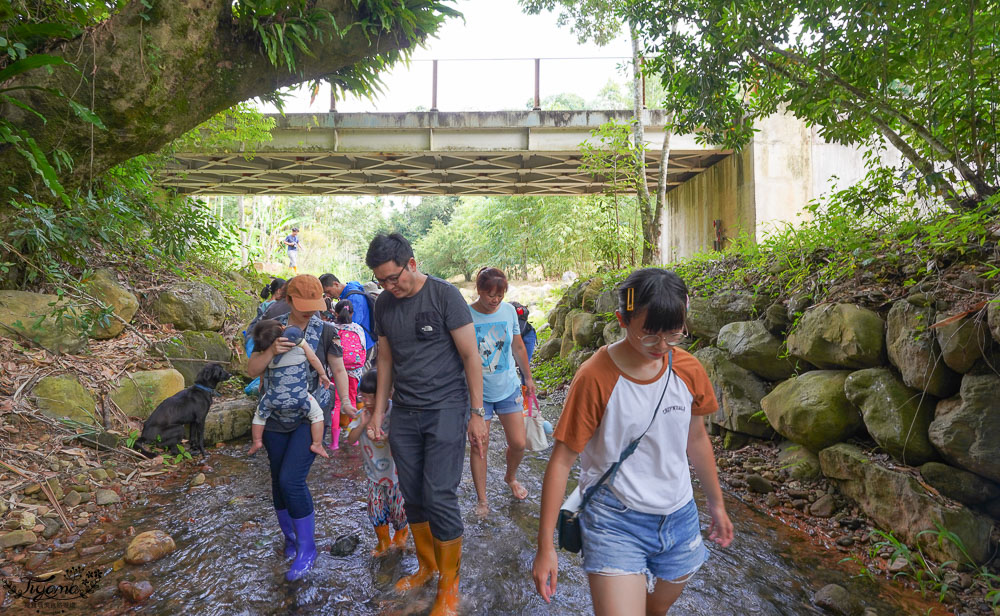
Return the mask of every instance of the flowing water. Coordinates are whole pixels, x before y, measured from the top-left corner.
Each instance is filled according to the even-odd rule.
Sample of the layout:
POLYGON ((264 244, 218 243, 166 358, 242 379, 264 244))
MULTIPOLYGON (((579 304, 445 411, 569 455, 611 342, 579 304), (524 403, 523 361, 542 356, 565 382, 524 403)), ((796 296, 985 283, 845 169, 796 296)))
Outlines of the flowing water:
MULTIPOLYGON (((364 477, 358 447, 344 446, 328 460, 317 459, 308 478, 315 502, 320 553, 315 568, 300 582, 286 583, 287 562, 277 552, 283 544, 271 508, 266 455, 246 458, 246 447, 228 446, 211 453, 207 484, 190 490, 180 479, 164 484, 114 525, 119 535, 101 557, 109 573, 103 581, 104 604, 97 596, 76 613, 91 614, 122 603, 110 594, 122 575, 153 583, 155 594, 138 610, 151 615, 426 614, 433 599, 433 586, 400 599, 391 592, 394 581, 417 566, 412 551, 373 559, 374 536, 366 514, 364 477), (128 540, 119 530, 130 525, 138 532, 159 529, 172 535, 178 550, 158 562, 111 572, 111 562, 120 557, 128 540), (341 534, 357 534, 362 541, 353 555, 333 557, 327 548, 341 534)), ((837 564, 842 555, 813 547, 801 532, 790 529, 729 495, 726 501, 738 535, 727 550, 710 545, 711 558, 689 584, 671 615, 792 615, 825 613, 810 603, 814 592, 829 582, 843 584, 881 615, 924 614, 927 609, 910 591, 849 576, 848 565, 837 564)), ((503 431, 494 421, 489 461, 489 493, 493 512, 483 521, 474 515, 475 495, 467 466, 459 494, 466 524, 462 568, 462 614, 590 614, 589 594, 578 556, 561 552, 558 592, 549 606, 536 594, 530 577, 542 477, 548 452, 527 454, 520 479, 531 494, 525 502, 514 502, 503 479, 503 431)), ((84 546, 92 535, 108 529, 91 529, 80 541, 84 546)), ((542 412, 551 417, 559 412, 551 406, 542 412)), ((703 527, 709 523, 701 502, 703 527)))

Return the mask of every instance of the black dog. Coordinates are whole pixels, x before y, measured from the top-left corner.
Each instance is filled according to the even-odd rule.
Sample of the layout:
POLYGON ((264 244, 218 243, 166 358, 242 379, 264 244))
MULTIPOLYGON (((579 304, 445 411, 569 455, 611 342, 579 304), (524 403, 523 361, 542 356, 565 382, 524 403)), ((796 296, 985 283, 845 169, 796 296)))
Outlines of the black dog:
POLYGON ((150 458, 155 455, 141 446, 146 443, 168 448, 171 453, 178 453, 177 446, 185 436, 185 424, 190 426, 189 442, 192 450, 204 453, 204 432, 205 420, 218 384, 232 377, 219 363, 206 364, 198 373, 195 385, 183 390, 161 402, 145 422, 140 438, 136 442, 133 448, 150 458))

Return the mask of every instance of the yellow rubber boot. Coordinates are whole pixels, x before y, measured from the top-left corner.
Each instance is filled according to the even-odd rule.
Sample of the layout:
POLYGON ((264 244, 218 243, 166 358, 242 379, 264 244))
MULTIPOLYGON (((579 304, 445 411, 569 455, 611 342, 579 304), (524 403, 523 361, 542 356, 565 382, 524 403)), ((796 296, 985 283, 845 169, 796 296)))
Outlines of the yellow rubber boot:
POLYGON ((442 542, 435 539, 434 544, 435 557, 440 571, 437 594, 430 616, 457 616, 460 600, 459 585, 462 544, 462 536, 449 541, 442 542))
POLYGON ((380 556, 384 554, 389 550, 391 541, 390 540, 389 526, 385 524, 383 525, 375 526, 374 529, 378 540, 377 545, 372 552, 372 556, 380 556))
POLYGON ((405 547, 409 534, 409 526, 403 526, 394 533, 391 543, 391 547, 401 549, 405 547))
POLYGON ((396 591, 405 592, 426 584, 438 571, 437 562, 435 556, 435 543, 428 522, 409 524, 414 540, 418 562, 418 568, 416 572, 399 580, 395 586, 396 591))

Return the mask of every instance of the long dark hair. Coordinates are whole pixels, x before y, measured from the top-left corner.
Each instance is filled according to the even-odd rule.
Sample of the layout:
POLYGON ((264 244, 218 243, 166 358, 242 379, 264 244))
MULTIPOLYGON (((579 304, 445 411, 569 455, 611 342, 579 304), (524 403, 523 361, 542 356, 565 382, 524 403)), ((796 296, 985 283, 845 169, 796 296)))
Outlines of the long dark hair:
POLYGON ((271 297, 282 287, 287 283, 284 279, 275 277, 269 284, 264 286, 260 293, 260 297, 265 300, 271 297))
POLYGON ((639 311, 646 310, 644 329, 652 333, 681 329, 685 324, 688 290, 683 280, 675 272, 659 268, 643 268, 632 272, 619 288, 619 309, 626 324, 630 322, 633 316, 639 311))
POLYGON ((335 315, 335 322, 339 324, 348 324, 352 322, 353 308, 349 300, 340 300, 334 307, 333 311, 335 315))

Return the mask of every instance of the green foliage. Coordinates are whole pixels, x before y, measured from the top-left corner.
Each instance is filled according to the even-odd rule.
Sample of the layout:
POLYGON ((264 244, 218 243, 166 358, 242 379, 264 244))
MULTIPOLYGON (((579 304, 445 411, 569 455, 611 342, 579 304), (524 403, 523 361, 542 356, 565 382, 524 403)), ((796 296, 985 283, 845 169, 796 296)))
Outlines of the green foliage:
POLYGON ((175 152, 189 151, 208 152, 242 152, 247 160, 251 160, 258 148, 272 140, 271 131, 277 123, 273 117, 267 117, 248 103, 240 103, 232 108, 216 115, 174 141, 161 152, 165 155, 175 152))
POLYGON ((574 367, 567 360, 563 359, 557 355, 551 359, 546 361, 537 361, 532 364, 532 376, 535 381, 538 388, 544 391, 551 391, 571 380, 574 373, 574 367))

